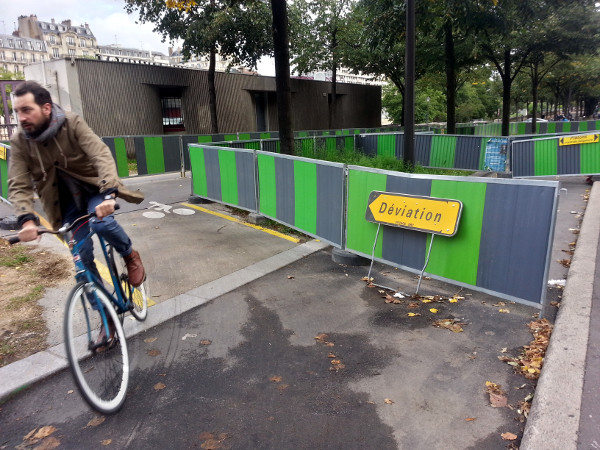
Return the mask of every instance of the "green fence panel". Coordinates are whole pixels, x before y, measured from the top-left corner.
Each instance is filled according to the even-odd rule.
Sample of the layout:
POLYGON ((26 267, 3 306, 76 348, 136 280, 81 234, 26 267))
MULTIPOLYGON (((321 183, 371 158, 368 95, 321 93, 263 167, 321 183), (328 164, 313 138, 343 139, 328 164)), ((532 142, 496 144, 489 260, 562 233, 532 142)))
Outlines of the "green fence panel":
POLYGON ((144 137, 144 143, 146 159, 146 168, 148 174, 157 174, 165 172, 165 168, 163 148, 163 138, 159 136, 157 137, 144 137))
POLYGON ((219 150, 218 154, 221 183, 221 194, 223 202, 236 205, 238 204, 238 184, 236 166, 235 152, 219 150))
POLYGON ((593 174, 600 173, 600 143, 591 143, 587 144, 581 144, 580 147, 581 171, 582 174, 593 174))
POLYGON ((274 156, 262 154, 258 154, 257 158, 259 177, 259 212, 270 217, 277 217, 277 209, 276 196, 277 188, 275 174, 275 160, 274 156))
POLYGON ((251 137, 250 133, 238 133, 238 140, 250 140, 251 138, 251 137))
POLYGON ((440 135, 436 135, 432 137, 432 141, 430 161, 429 165, 432 167, 453 168, 454 166, 456 147, 456 136, 440 135))
POLYGON ((562 125, 562 132, 565 133, 571 132, 572 125, 571 122, 563 122, 562 125))
POLYGON ((470 183, 441 180, 433 180, 431 187, 431 197, 448 198, 455 200, 459 200, 464 204, 458 232, 453 238, 438 237, 434 240, 429 263, 426 270, 430 273, 461 282, 473 285, 477 284, 478 262, 484 207, 485 203, 486 183, 470 183))
POLYGON ((8 163, 10 147, 7 145, 0 144, 0 196, 4 198, 8 198, 8 163))
POLYGON ((542 140, 534 140, 534 176, 556 175, 558 172, 558 159, 557 155, 558 139, 544 139, 542 140))
POLYGON ((204 197, 208 195, 207 185, 206 168, 204 154, 204 149, 200 147, 190 146, 189 149, 190 162, 192 178, 192 193, 204 197))
POLYGON ((396 158, 396 135, 388 134, 383 135, 377 135, 377 156, 396 158))
POLYGON ((317 166, 313 163, 303 161, 295 160, 293 169, 294 171, 294 183, 295 187, 294 192, 295 226, 313 235, 317 234, 317 166))
POLYGON ((116 161, 117 169, 119 177, 129 177, 129 172, 125 139, 123 138, 115 138, 114 140, 116 161))
POLYGON ((584 132, 588 131, 588 122, 584 121, 583 121, 579 123, 579 130, 577 131, 584 132))
POLYGON ((260 133, 260 138, 263 139, 270 139, 271 137, 271 133, 269 132, 264 132, 260 133))
POLYGON ((349 152, 351 152, 355 151, 355 141, 353 136, 349 136, 351 137, 346 137, 344 140, 344 149, 349 152))
MULTIPOLYGON (((385 174, 367 171, 352 170, 349 166, 348 179, 348 185, 346 235, 346 248, 368 255, 371 255, 377 229, 377 224, 365 221, 365 214, 368 204, 368 197, 370 192, 374 190, 379 191, 386 191, 386 184, 387 178, 385 174)), ((375 250, 375 257, 381 258, 382 254, 382 240, 379 238, 375 250)))

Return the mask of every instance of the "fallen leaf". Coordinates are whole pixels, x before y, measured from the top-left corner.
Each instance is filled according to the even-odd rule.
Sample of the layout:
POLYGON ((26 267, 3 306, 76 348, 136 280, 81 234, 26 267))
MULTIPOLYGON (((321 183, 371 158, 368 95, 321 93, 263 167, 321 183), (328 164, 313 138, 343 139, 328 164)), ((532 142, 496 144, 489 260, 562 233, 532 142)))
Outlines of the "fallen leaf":
POLYGON ((208 339, 204 339, 200 341, 200 344, 203 345, 208 345, 212 344, 212 341, 208 339))
POLYGON ((197 337, 197 334, 193 334, 187 333, 182 337, 183 342, 184 341, 189 338, 193 338, 197 337))
POLYGON ((474 421, 477 419, 475 418, 465 418, 464 420, 469 422, 470 421, 474 421))
POLYGON ((389 404, 393 404, 394 402, 394 401, 388 398, 385 398, 384 401, 384 403, 389 404))
POLYGON ((291 275, 289 275, 288 274, 287 279, 294 279, 295 277, 291 275))
POLYGON ((501 436, 503 440, 511 440, 509 441, 515 440, 517 439, 517 435, 514 434, 509 432, 504 432, 506 433, 502 433, 501 436))
POLYGON ((90 420, 86 426, 87 427, 95 427, 101 424, 105 421, 105 417, 103 416, 97 416, 90 420))
POLYGON ((152 350, 148 350, 147 353, 148 356, 155 357, 161 354, 161 352, 159 350, 155 349, 150 349, 152 350))
POLYGON ((336 345, 332 342, 326 342, 326 346, 331 347, 332 347, 336 345))
POLYGON ((385 290, 381 290, 381 289, 377 291, 381 294, 385 294, 386 293, 385 290))
POLYGON ((75 391, 74 390, 70 390, 66 393, 71 394, 75 391))
POLYGON ((341 360, 337 359, 335 359, 331 361, 331 364, 334 365, 338 365, 342 364, 341 360))
POLYGON ((497 307, 501 307, 506 306, 506 303, 501 301, 497 303, 492 305, 492 306, 497 307))
POLYGON ((268 379, 273 382, 278 383, 282 381, 282 377, 280 376, 273 376, 268 379))
POLYGON ((323 341, 328 337, 327 334, 323 333, 320 333, 313 339, 323 341))
POLYGON ((508 406, 508 401, 506 396, 502 394, 499 394, 492 392, 489 393, 490 401, 490 405, 495 408, 499 408, 508 406))
POLYGON ((510 313, 510 310, 506 309, 499 309, 499 312, 502 313, 510 313))
POLYGON ((501 353, 506 353, 508 351, 507 347, 505 347, 501 349, 501 353))
POLYGON ((32 430, 26 435, 24 436, 23 440, 31 444, 34 444, 45 438, 49 436, 56 431, 56 428, 52 426, 45 426, 40 428, 36 428, 32 430))
POLYGON ((370 282, 374 281, 374 278, 373 277, 369 278, 365 276, 366 277, 362 277, 361 280, 363 281, 370 282))
POLYGON ((101 441, 101 443, 103 446, 107 446, 111 444, 112 440, 111 439, 108 439, 101 441))
POLYGON ((414 313, 410 312, 412 313, 407 313, 407 316, 410 317, 420 316, 422 314, 418 313, 414 313))
POLYGON ((214 439, 215 437, 213 433, 209 432, 202 432, 198 437, 199 440, 203 440, 214 439))
POLYGON ((152 343, 156 341, 158 339, 155 337, 152 337, 144 339, 144 342, 147 343, 152 343))
POLYGON ((327 356, 330 358, 336 358, 336 355, 334 353, 330 352, 327 356))
POLYGON ((287 384, 279 384, 278 386, 277 384, 277 389, 281 391, 282 391, 288 388, 290 386, 287 384))
POLYGON ((435 308, 431 308, 429 311, 432 313, 434 313, 434 314, 438 312, 439 311, 435 308))
POLYGON ((167 386, 163 383, 159 382, 153 387, 156 391, 164 389, 167 386))
POLYGON ((433 301, 429 299, 422 299, 422 302, 425 303, 430 303, 433 301))
POLYGON ((408 307, 411 308, 416 308, 420 307, 420 303, 416 302, 412 302, 408 304, 408 307))
POLYGON ((439 328, 443 328, 447 329, 456 333, 464 331, 461 325, 466 325, 463 323, 459 323, 454 319, 440 319, 433 323, 432 325, 439 328))
POLYGON ((457 303, 458 301, 458 300, 453 298, 448 300, 450 301, 448 302, 453 303, 457 303))

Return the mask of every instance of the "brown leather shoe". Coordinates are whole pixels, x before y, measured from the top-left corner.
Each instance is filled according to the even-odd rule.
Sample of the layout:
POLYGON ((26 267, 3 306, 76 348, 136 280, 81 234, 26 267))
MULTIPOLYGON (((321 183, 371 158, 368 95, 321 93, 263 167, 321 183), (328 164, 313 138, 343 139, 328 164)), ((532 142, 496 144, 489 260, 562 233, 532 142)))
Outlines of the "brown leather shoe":
POLYGON ((131 254, 124 257, 128 273, 129 282, 132 286, 136 287, 142 284, 145 279, 145 271, 138 251, 132 250, 131 254))
POLYGON ((109 316, 107 319, 109 329, 107 334, 106 330, 103 324, 102 325, 99 333, 96 339, 95 344, 97 346, 96 353, 102 353, 109 349, 111 349, 116 343, 115 337, 116 329, 112 320, 109 316))

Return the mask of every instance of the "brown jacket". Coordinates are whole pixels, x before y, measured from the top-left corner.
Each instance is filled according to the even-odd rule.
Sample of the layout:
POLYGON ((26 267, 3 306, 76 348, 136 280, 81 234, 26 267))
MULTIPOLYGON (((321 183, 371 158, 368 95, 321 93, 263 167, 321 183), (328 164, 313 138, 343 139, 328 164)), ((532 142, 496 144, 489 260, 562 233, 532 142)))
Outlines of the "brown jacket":
POLYGON ((118 189, 118 196, 129 203, 140 203, 145 198, 139 190, 134 192, 127 190, 119 179, 114 160, 109 149, 89 127, 81 117, 66 112, 66 121, 54 137, 41 144, 26 138, 21 128, 11 139, 8 175, 9 200, 13 205, 17 216, 33 213, 34 190, 38 193, 48 220, 54 229, 58 229, 62 224, 62 220, 59 199, 57 167, 72 177, 99 188, 100 193, 110 189, 118 189))

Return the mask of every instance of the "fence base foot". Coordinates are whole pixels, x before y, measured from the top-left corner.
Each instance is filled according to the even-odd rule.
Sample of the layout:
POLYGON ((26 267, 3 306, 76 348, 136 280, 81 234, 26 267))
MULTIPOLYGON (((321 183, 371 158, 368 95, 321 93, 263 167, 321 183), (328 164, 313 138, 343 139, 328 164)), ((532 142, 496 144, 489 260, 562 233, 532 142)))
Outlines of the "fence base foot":
POLYGON ((266 224, 268 220, 265 216, 255 213, 250 213, 247 218, 248 222, 249 222, 255 225, 262 225, 266 224))
POLYGON ((13 215, 2 218, 0 218, 0 229, 9 230, 17 230, 18 228, 18 224, 17 217, 13 215))
POLYGON ((339 249, 334 247, 331 252, 332 256, 332 260, 336 263, 341 264, 353 266, 359 266, 366 265, 370 264, 370 260, 361 256, 356 255, 347 251, 339 249))
POLYGON ((196 195, 190 195, 188 198, 188 203, 195 204, 202 204, 213 203, 212 201, 205 199, 196 195))

